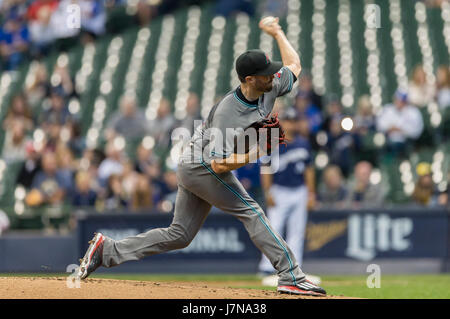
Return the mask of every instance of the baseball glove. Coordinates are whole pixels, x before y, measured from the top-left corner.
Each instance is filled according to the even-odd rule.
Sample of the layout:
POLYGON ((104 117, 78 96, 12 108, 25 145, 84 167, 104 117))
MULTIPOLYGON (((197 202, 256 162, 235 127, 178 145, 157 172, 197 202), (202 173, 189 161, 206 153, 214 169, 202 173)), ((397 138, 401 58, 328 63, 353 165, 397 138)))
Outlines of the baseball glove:
MULTIPOLYGON (((286 145, 286 139, 284 131, 279 121, 278 117, 278 113, 276 113, 269 117, 269 116, 262 120, 254 123, 245 129, 246 132, 249 129, 256 129, 256 135, 257 141, 259 144, 260 138, 266 138, 266 143, 264 151, 269 155, 270 155, 273 149, 280 144, 286 145), (274 129, 278 130, 278 134, 272 135, 274 129)), ((245 137, 245 152, 248 153, 250 144, 247 134, 245 137)))

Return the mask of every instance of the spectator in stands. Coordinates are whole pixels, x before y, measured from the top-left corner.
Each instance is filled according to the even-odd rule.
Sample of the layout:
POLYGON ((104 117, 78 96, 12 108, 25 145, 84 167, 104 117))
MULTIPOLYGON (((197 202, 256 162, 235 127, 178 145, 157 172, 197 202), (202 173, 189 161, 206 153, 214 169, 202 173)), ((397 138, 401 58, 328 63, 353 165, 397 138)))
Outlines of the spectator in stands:
POLYGON ((416 106, 421 107, 427 106, 427 105, 434 100, 435 92, 435 87, 428 82, 426 74, 422 65, 417 65, 414 69, 412 75, 409 85, 408 91, 409 99, 410 103, 416 106))
POLYGON ((319 110, 317 106, 312 103, 309 93, 304 91, 299 90, 296 97, 295 102, 295 107, 299 117, 306 117, 308 120, 310 129, 313 134, 317 133, 322 124, 322 117, 319 110))
POLYGON ((51 81, 52 89, 54 90, 58 90, 64 98, 74 97, 78 96, 74 83, 74 79, 70 75, 68 67, 68 64, 60 65, 56 64, 54 69, 53 74, 51 81))
POLYGON ((158 179, 161 174, 159 162, 158 158, 153 154, 152 149, 145 147, 142 143, 137 147, 136 158, 134 169, 139 173, 146 176, 148 180, 158 179))
MULTIPOLYGON (((99 182, 101 186, 105 186, 108 182, 110 176, 114 174, 118 176, 122 173, 124 168, 123 163, 124 157, 123 150, 116 146, 114 142, 110 142, 106 145, 105 154, 106 152, 106 157, 99 166, 98 170, 98 174, 99 182)), ((112 182, 110 180, 110 188, 112 182)))
POLYGON ((326 146, 327 153, 330 159, 330 163, 338 165, 345 177, 347 178, 353 166, 354 154, 359 151, 360 145, 358 136, 342 128, 342 117, 336 116, 330 119, 329 130, 326 146))
POLYGON ((196 93, 192 92, 190 92, 186 102, 186 106, 185 109, 186 115, 180 122, 178 126, 183 127, 189 130, 191 135, 193 134, 195 121, 197 120, 201 121, 200 108, 199 99, 196 93))
POLYGON ((337 118, 341 118, 344 116, 343 111, 343 109, 338 97, 336 94, 331 93, 326 97, 325 114, 322 125, 322 129, 328 133, 330 133, 330 127, 332 120, 333 119, 337 118))
POLYGON ((407 148, 408 140, 414 140, 420 137, 424 126, 422 116, 417 107, 413 106, 408 103, 408 94, 400 89, 395 92, 393 104, 385 105, 380 113, 377 117, 377 130, 386 134, 387 138, 387 148, 393 155, 405 155, 407 148))
POLYGON ((128 206, 128 202, 125 195, 122 184, 121 176, 117 174, 112 174, 108 177, 107 184, 106 193, 103 199, 103 205, 102 205, 105 210, 114 210, 122 208, 126 208, 128 206))
POLYGON ((354 132, 359 135, 366 136, 370 132, 376 132, 376 118, 373 112, 373 108, 368 95, 363 95, 358 99, 357 106, 357 112, 354 118, 354 132))
POLYGON ((156 118, 150 121, 150 135, 154 137, 156 145, 163 148, 170 146, 172 128, 173 129, 176 122, 171 110, 171 106, 169 101, 165 98, 162 98, 158 107, 157 112, 156 118))
POLYGON ((104 5, 104 1, 98 0, 80 0, 79 3, 81 10, 81 24, 83 35, 82 40, 84 43, 89 42, 101 35, 105 33, 106 13, 104 5))
POLYGON ((323 183, 319 186, 318 193, 318 208, 327 209, 342 209, 345 205, 345 201, 348 195, 348 191, 344 183, 343 177, 340 168, 336 165, 330 165, 323 171, 323 183))
POLYGON ((107 125, 105 133, 108 142, 118 135, 122 136, 128 141, 132 141, 141 138, 146 135, 148 123, 144 114, 137 106, 135 96, 125 95, 120 99, 120 109, 113 114, 107 125))
POLYGON ((67 140, 67 145, 76 158, 81 157, 86 146, 85 137, 82 135, 80 123, 78 122, 72 121, 74 122, 69 122, 66 126, 67 129, 69 133, 68 142, 67 140))
POLYGON ((26 133, 25 128, 24 122, 16 120, 11 124, 11 128, 7 130, 5 135, 5 139, 2 152, 2 158, 8 163, 19 161, 24 161, 26 157, 26 146, 28 141, 29 141, 25 134, 26 133))
POLYGON ((450 70, 449 66, 443 65, 438 67, 436 75, 436 100, 441 110, 443 110, 450 107, 450 70))
POLYGON ((321 111, 323 107, 322 102, 322 96, 316 93, 313 87, 312 77, 309 71, 305 70, 302 70, 301 75, 299 78, 298 85, 298 90, 302 92, 306 92, 308 95, 312 104, 316 106, 321 111))
POLYGON ((47 70, 44 63, 35 61, 33 61, 30 66, 31 76, 30 81, 27 80, 25 83, 26 89, 25 88, 27 100, 32 109, 37 108, 44 98, 50 95, 50 84, 48 80, 48 75, 47 70))
POLYGON ((433 207, 438 205, 438 201, 439 193, 432 179, 431 172, 431 167, 429 163, 422 162, 417 165, 416 170, 418 177, 412 196, 415 203, 422 206, 433 207))
POLYGON ((79 1, 71 0, 59 0, 58 5, 51 15, 50 21, 49 23, 52 29, 55 42, 54 45, 57 50, 67 51, 74 45, 78 42, 78 36, 80 32, 80 28, 78 27, 76 19, 73 16, 75 12, 69 7, 75 4, 79 5, 79 1))
POLYGON ((20 168, 16 183, 23 186, 27 189, 31 187, 33 180, 37 173, 37 172, 41 171, 41 154, 37 151, 33 145, 33 142, 29 141, 25 145, 26 155, 25 161, 20 168))
POLYGON ((39 122, 41 123, 42 127, 46 132, 47 126, 51 124, 57 124, 61 126, 69 122, 72 118, 67 105, 65 98, 65 94, 61 87, 54 87, 51 92, 50 99, 50 105, 42 114, 39 122))
MULTIPOLYGON (((61 175, 64 180, 64 184, 72 186, 74 178, 77 168, 75 160, 72 153, 68 147, 64 144, 60 144, 56 149, 55 153, 57 157, 58 166, 61 173, 61 175)), ((69 189, 70 191, 73 189, 69 189)))
POLYGON ((58 0, 35 0, 30 6, 28 10, 28 17, 29 27, 32 44, 32 54, 35 56, 42 56, 49 52, 52 43, 55 39, 54 30, 54 26, 50 23, 52 15, 58 6, 58 0))
POLYGON ((122 185, 123 191, 126 197, 129 204, 129 209, 136 211, 136 210, 149 209, 152 207, 152 193, 149 182, 145 175, 140 174, 134 171, 134 165, 130 162, 126 162, 124 165, 124 169, 122 175, 122 185))
POLYGON ((370 178, 372 171, 372 164, 366 161, 361 161, 355 166, 354 171, 354 180, 348 184, 348 189, 349 191, 346 200, 347 201, 346 206, 353 209, 370 208, 382 207, 384 200, 385 195, 383 190, 380 184, 375 184, 371 183, 370 178))
POLYGON ((29 47, 30 42, 28 28, 20 16, 13 13, 7 18, 0 30, 0 53, 2 64, 2 70, 15 70, 23 60, 29 47))
POLYGON ((33 124, 32 113, 28 105, 25 95, 23 93, 19 93, 13 97, 5 119, 3 123, 3 129, 7 130, 12 128, 13 123, 18 121, 22 123, 26 131, 32 130, 33 124))
POLYGON ((84 207, 95 206, 97 198, 97 194, 93 189, 91 185, 92 181, 91 175, 86 171, 80 171, 76 174, 75 181, 75 188, 72 194, 72 205, 76 207, 84 207))
POLYGON ((57 159, 55 153, 47 152, 42 155, 42 170, 38 172, 34 178, 31 186, 31 190, 27 195, 25 201, 30 206, 39 206, 43 204, 62 204, 64 200, 65 196, 72 186, 68 184, 66 179, 58 166, 57 159))

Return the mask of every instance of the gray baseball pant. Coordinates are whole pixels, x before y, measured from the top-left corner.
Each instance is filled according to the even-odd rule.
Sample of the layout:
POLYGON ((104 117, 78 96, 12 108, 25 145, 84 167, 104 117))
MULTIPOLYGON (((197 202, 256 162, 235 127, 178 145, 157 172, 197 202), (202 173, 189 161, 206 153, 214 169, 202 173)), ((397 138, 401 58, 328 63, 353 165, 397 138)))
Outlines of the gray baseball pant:
POLYGON ((278 272, 280 285, 290 285, 302 282, 305 276, 299 267, 293 254, 281 236, 274 231, 260 206, 250 197, 236 177, 231 172, 216 174, 208 164, 203 163, 180 163, 177 170, 178 188, 173 221, 168 228, 153 229, 144 233, 117 241, 107 238, 104 243, 103 254, 103 266, 108 267, 114 266, 130 260, 137 260, 147 256, 187 247, 194 238, 206 219, 212 205, 236 217, 243 223, 253 242, 260 251, 267 256, 273 266, 278 272))

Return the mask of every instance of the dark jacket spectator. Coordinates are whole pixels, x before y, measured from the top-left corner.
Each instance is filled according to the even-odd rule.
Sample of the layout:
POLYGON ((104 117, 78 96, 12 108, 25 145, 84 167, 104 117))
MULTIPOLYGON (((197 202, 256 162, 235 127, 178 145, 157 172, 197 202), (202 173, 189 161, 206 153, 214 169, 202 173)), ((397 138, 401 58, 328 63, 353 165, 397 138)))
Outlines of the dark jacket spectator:
POLYGON ((106 136, 109 141, 116 136, 119 135, 123 136, 127 140, 134 140, 145 136, 147 132, 148 123, 144 114, 137 106, 135 98, 130 96, 123 96, 120 101, 120 109, 113 114, 107 125, 106 136))
POLYGON ((319 186, 318 193, 318 208, 329 209, 336 209, 343 208, 345 204, 345 200, 348 195, 348 191, 344 183, 343 178, 341 171, 338 166, 334 165, 330 165, 324 170, 323 177, 323 183, 319 186))
POLYGON ((369 162, 363 161, 358 163, 355 167, 354 174, 354 181, 350 182, 348 188, 349 192, 346 201, 347 201, 346 206, 353 209, 381 207, 384 202, 384 192, 380 184, 375 184, 371 183, 370 178, 372 171, 372 166, 369 162))
POLYGON ((26 25, 21 18, 14 14, 7 18, 0 30, 0 53, 2 60, 3 70, 15 70, 23 60, 28 49, 30 40, 28 29, 26 25))
POLYGON ((94 206, 96 202, 97 196, 96 192, 91 188, 91 177, 89 173, 85 171, 79 171, 76 176, 75 181, 76 186, 72 194, 72 205, 76 207, 81 207, 94 206))

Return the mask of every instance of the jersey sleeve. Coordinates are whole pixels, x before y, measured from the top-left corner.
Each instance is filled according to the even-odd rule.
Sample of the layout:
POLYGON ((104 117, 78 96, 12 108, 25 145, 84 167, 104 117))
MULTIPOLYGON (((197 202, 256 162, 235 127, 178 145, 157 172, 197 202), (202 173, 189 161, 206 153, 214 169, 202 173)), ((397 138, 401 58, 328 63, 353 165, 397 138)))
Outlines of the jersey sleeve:
POLYGON ((289 68, 285 66, 280 69, 275 75, 273 82, 274 93, 278 96, 282 96, 288 93, 292 90, 293 86, 293 84, 297 79, 290 69, 289 68))
POLYGON ((212 158, 219 158, 223 159, 229 157, 233 153, 234 149, 236 131, 233 127, 229 127, 229 121, 225 114, 216 114, 213 119, 210 134, 210 145, 209 143, 210 152, 209 156, 212 158))

